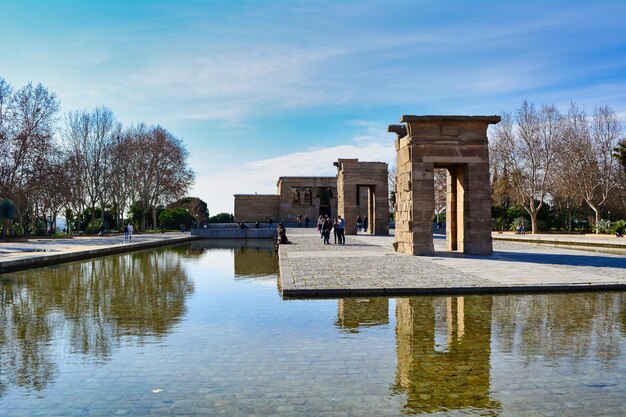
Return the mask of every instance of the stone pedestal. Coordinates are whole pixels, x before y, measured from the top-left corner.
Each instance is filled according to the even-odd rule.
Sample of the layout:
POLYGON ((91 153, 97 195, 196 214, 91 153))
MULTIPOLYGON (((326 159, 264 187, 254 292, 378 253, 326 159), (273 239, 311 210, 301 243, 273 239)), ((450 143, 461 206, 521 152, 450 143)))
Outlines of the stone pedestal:
POLYGON ((388 131, 397 133, 396 146, 397 155, 396 192, 396 239, 394 245, 396 251, 416 255, 430 255, 434 253, 432 225, 434 214, 434 168, 446 168, 448 172, 446 227, 448 249, 471 254, 492 254, 491 229, 491 209, 487 131, 488 125, 500 122, 500 116, 402 116, 401 121, 407 125, 391 125, 388 131))

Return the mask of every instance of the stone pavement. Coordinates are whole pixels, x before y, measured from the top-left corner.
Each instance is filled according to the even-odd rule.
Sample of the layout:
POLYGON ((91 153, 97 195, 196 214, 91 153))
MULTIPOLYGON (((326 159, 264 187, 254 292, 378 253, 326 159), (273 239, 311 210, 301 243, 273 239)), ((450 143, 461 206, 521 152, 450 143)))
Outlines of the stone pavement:
POLYGON ((5 272, 67 262, 75 260, 131 251, 192 240, 199 238, 188 233, 175 232, 160 234, 134 234, 131 242, 124 243, 124 236, 120 234, 110 234, 103 237, 93 236, 81 236, 70 238, 51 239, 47 238, 34 238, 21 241, 6 242, 0 239, 0 273, 5 272))
POLYGON ((445 239, 442 235, 435 238, 436 256, 411 256, 395 252, 390 248, 395 237, 365 235, 347 236, 345 245, 324 245, 316 231, 308 229, 289 229, 288 236, 294 245, 281 245, 279 250, 280 262, 281 288, 285 297, 318 297, 323 296, 468 293, 607 290, 626 290, 626 256, 544 246, 526 242, 522 243, 494 241, 494 254, 486 256, 472 256, 445 251, 445 239))

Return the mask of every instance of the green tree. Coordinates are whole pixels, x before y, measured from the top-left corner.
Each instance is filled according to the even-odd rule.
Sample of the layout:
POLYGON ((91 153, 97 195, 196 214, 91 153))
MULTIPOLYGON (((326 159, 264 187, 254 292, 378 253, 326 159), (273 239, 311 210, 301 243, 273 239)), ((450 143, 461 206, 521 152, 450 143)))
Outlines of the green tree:
POLYGON ((12 222, 16 215, 17 211, 15 204, 11 199, 5 199, 0 202, 0 218, 5 226, 2 235, 9 233, 11 236, 13 233, 12 226, 12 222))
POLYGON ((232 222, 232 215, 228 213, 220 213, 218 214, 209 218, 209 223, 228 223, 232 222))
POLYGON ((159 216, 159 220, 161 227, 169 229, 177 229, 182 223, 186 228, 190 228, 192 223, 195 219, 187 209, 181 207, 179 208, 171 208, 165 209, 161 212, 159 216))

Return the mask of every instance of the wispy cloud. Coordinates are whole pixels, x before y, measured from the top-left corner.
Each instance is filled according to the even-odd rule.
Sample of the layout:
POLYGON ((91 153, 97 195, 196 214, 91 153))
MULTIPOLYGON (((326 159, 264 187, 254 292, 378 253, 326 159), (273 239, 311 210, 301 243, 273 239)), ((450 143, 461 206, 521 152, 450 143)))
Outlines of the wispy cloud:
POLYGON ((395 150, 392 138, 380 125, 372 122, 365 132, 354 137, 352 143, 330 147, 318 148, 312 148, 305 151, 292 153, 277 157, 244 163, 239 166, 224 170, 212 175, 199 176, 192 192, 207 201, 209 209, 212 213, 233 211, 234 194, 276 194, 276 182, 280 176, 336 176, 336 168, 332 165, 340 158, 357 158, 362 161, 380 161, 393 164, 395 157, 395 150))

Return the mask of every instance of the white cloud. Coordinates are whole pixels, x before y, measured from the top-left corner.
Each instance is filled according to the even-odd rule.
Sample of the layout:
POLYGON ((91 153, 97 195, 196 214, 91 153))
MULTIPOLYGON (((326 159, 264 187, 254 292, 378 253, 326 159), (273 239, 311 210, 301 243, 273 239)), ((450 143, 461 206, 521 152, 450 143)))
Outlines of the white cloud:
POLYGON ((336 176, 336 168, 332 164, 340 158, 357 158, 362 161, 379 161, 391 164, 395 161, 394 137, 378 125, 372 124, 365 133, 354 137, 352 143, 330 147, 320 148, 314 148, 277 157, 243 163, 239 166, 227 169, 213 175, 199 176, 191 193, 207 202, 211 215, 220 212, 233 212, 234 194, 276 194, 276 182, 280 176, 336 176))

